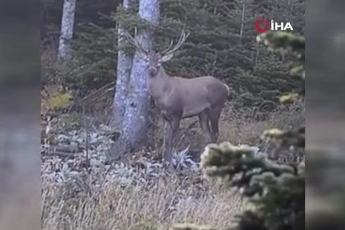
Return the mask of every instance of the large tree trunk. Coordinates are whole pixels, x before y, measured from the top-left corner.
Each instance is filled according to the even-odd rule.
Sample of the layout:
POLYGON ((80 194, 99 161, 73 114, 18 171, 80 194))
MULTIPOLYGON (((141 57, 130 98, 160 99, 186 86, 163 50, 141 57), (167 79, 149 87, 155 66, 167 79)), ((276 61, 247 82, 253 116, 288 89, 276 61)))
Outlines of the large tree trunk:
MULTIPOLYGON (((116 84, 113 107, 113 116, 114 120, 117 125, 121 125, 124 119, 124 117, 126 106, 127 89, 128 87, 133 61, 133 54, 128 53, 120 49, 118 52, 117 69, 116 84)), ((124 31, 120 23, 119 25, 118 30, 118 46, 122 45, 124 37, 123 36, 124 31)), ((123 0, 123 6, 126 10, 132 4, 133 0, 123 0)))
POLYGON ((71 42, 73 35, 74 23, 76 4, 76 0, 64 0, 63 11, 61 23, 61 32, 59 42, 58 56, 60 59, 67 60, 71 58, 71 42))
MULTIPOLYGON (((111 151, 111 155, 114 157, 138 150, 147 144, 149 123, 150 119, 150 107, 149 96, 146 83, 147 67, 146 62, 140 59, 136 51, 134 57, 130 80, 126 100, 126 109, 123 122, 122 121, 121 135, 117 144, 111 151)), ((140 0, 139 7, 139 16, 143 19, 153 24, 158 24, 159 20, 160 8, 160 0, 140 0)), ((138 30, 137 38, 142 46, 142 47, 148 50, 152 48, 152 31, 144 30, 138 30)))

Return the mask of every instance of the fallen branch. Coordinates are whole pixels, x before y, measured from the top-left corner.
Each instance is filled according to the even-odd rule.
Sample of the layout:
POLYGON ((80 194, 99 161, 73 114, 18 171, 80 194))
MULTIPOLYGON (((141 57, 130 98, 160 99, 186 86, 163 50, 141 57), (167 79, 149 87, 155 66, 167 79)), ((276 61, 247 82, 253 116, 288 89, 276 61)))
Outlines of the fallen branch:
POLYGON ((68 145, 56 145, 58 146, 54 146, 48 147, 46 151, 43 152, 48 153, 45 155, 56 155, 57 152, 69 154, 75 154, 82 153, 84 149, 83 147, 68 145))

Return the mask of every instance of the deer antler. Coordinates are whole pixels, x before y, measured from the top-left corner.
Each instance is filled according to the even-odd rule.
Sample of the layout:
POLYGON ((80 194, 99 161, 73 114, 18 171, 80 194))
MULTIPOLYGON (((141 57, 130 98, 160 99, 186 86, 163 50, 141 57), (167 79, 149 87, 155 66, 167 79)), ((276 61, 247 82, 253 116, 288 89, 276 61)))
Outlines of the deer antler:
POLYGON ((174 48, 172 50, 171 48, 173 44, 173 42, 172 40, 168 48, 161 53, 164 55, 168 55, 173 53, 180 48, 185 41, 189 35, 190 33, 185 34, 184 29, 181 33, 178 41, 174 48))
POLYGON ((127 32, 128 31, 124 32, 124 34, 128 41, 138 49, 138 51, 146 55, 148 55, 149 52, 142 47, 139 42, 136 38, 137 38, 137 29, 135 26, 134 31, 134 37, 133 37, 127 32))
POLYGON ((160 53, 164 54, 169 51, 169 48, 170 50, 173 44, 173 40, 172 39, 169 46, 167 46, 169 47, 160 53))

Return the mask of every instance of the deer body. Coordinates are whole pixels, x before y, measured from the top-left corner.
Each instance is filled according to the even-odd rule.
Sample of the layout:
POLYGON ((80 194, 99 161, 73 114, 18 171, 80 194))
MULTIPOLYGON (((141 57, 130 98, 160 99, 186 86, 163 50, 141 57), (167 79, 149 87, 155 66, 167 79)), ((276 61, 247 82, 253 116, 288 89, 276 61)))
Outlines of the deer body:
POLYGON ((178 43, 172 50, 161 53, 157 53, 145 51, 136 40, 127 33, 127 37, 132 41, 139 51, 141 58, 147 61, 148 65, 147 85, 149 93, 165 122, 164 147, 165 147, 164 154, 166 161, 171 162, 172 158, 173 142, 182 119, 191 117, 198 116, 201 128, 206 136, 207 142, 216 142, 218 137, 219 131, 218 125, 221 112, 225 105, 229 92, 229 87, 217 79, 211 76, 202 76, 188 79, 177 76, 171 76, 166 73, 161 63, 169 61, 173 57, 173 53, 180 47, 185 40, 186 36, 182 33, 178 43))
POLYGON ((164 113, 169 113, 173 112, 181 114, 182 119, 195 116, 201 113, 202 111, 220 106, 224 104, 228 96, 229 90, 226 85, 217 79, 211 76, 204 76, 187 79, 180 77, 167 75, 161 66, 156 78, 148 78, 147 82, 150 96, 152 97, 155 102, 157 107, 164 113))

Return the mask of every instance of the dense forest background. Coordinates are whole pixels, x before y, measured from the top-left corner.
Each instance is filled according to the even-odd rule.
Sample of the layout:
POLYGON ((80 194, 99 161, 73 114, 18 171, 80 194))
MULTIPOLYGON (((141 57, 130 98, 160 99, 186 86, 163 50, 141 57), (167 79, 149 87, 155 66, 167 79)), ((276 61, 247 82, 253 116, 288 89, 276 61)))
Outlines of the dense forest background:
MULTIPOLYGON (((304 1, 300 0, 279 1, 267 0, 263 1, 251 0, 216 0, 212 1, 200 0, 179 1, 173 0, 162 0, 161 15, 159 27, 155 33, 155 42, 157 50, 167 46, 169 41, 178 37, 182 29, 189 30, 191 34, 176 58, 172 59, 166 66, 167 72, 172 75, 181 75, 185 77, 194 77, 200 75, 212 75, 226 82, 232 89, 232 96, 235 108, 240 110, 248 107, 263 110, 270 110, 276 107, 280 95, 286 92, 290 92, 298 89, 302 83, 299 77, 293 78, 288 74, 290 66, 290 56, 272 53, 255 42, 257 32, 254 28, 254 22, 262 16, 279 22, 290 22, 294 30, 294 34, 304 35, 304 20, 300 20, 304 14, 304 1)), ((117 23, 123 22, 126 28, 132 28, 137 25, 136 18, 123 11, 121 7, 122 1, 114 0, 77 1, 73 42, 74 57, 69 63, 57 64, 56 57, 63 5, 63 1, 42 0, 42 23, 41 27, 42 51, 42 79, 44 84, 59 83, 71 89, 78 89, 78 96, 83 97, 98 89, 115 81, 116 75, 117 48, 117 23)), ((138 9, 129 9, 136 13, 138 9)))

